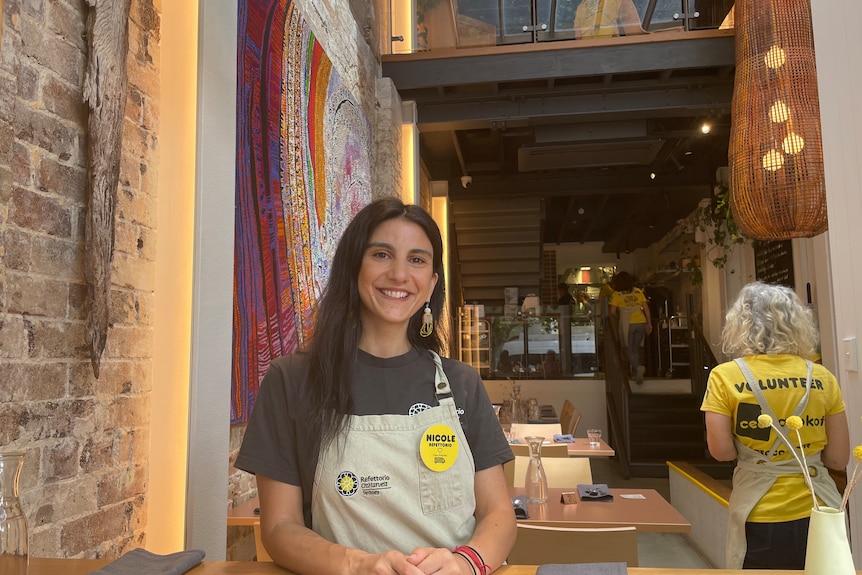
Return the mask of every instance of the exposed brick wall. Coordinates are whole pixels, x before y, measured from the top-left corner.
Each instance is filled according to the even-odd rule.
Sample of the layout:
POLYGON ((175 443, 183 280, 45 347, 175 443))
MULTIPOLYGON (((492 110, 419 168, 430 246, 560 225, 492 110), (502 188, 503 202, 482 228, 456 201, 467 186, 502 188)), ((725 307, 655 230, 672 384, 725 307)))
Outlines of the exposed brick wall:
POLYGON ((109 331, 100 380, 93 377, 84 336, 87 311, 84 272, 84 224, 87 213, 86 126, 88 111, 81 94, 86 60, 86 4, 78 0, 5 0, 0 70, 0 448, 21 448, 27 452, 21 483, 21 498, 31 529, 31 554, 40 557, 114 557, 144 543, 147 514, 147 461, 149 453, 153 284, 155 256, 155 217, 159 108, 159 13, 152 0, 132 0, 130 24, 129 82, 117 216, 109 331))

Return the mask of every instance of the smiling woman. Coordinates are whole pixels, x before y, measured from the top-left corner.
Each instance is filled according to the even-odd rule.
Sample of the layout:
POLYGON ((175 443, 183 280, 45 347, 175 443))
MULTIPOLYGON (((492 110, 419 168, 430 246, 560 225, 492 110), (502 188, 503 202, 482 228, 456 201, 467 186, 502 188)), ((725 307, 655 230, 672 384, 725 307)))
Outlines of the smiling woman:
POLYGON ((358 348, 380 357, 393 357, 407 352, 411 346, 406 336, 407 325, 425 303, 427 308, 439 277, 433 266, 433 246, 421 226, 404 219, 399 218, 385 221, 376 228, 369 239, 358 277, 362 331, 358 348))
POLYGON ((445 296, 441 233, 433 219, 421 208, 388 197, 362 208, 344 232, 333 259, 331 277, 320 301, 309 351, 275 359, 264 378, 235 467, 255 473, 260 497, 261 539, 271 558, 296 573, 349 571, 354 573, 395 572, 407 575, 463 573, 468 566, 484 575, 503 563, 515 539, 515 523, 502 466, 513 457, 475 368, 438 356, 442 340, 436 325, 445 296))

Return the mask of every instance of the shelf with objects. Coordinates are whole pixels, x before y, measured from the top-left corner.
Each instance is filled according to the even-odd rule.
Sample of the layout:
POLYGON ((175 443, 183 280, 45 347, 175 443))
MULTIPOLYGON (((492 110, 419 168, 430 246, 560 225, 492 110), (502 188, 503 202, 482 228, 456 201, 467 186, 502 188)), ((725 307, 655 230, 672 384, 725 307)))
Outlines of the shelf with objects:
POLYGON ((486 377, 490 371, 490 324, 484 317, 484 306, 478 305, 466 305, 459 310, 460 319, 459 326, 460 360, 476 368, 482 377, 486 377))
POLYGON ((663 375, 668 378, 690 378, 691 372, 688 319, 683 313, 666 318, 662 318, 659 322, 659 332, 658 336, 659 348, 658 358, 659 362, 659 375, 663 375))

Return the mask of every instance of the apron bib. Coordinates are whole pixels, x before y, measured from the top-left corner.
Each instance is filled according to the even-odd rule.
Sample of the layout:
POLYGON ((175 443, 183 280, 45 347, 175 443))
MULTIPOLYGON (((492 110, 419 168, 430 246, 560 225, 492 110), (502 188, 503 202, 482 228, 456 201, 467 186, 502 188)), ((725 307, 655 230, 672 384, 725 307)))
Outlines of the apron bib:
MULTIPOLYGON (((773 485, 780 474, 801 474, 802 470, 794 459, 779 461, 770 461, 782 440, 777 435, 768 454, 764 455, 734 440, 738 455, 732 483, 733 487, 729 503, 729 511, 726 547, 726 569, 741 569, 746 555, 745 523, 752 510, 773 485)), ((828 506, 836 506, 840 504, 840 496, 831 477, 820 459, 820 454, 805 455, 817 497, 828 506)), ((763 412, 778 421, 750 369, 742 358, 734 360, 740 368, 763 412)), ((811 386, 806 385, 806 392, 794 410, 793 415, 801 415, 807 406, 811 386)), ((812 362, 806 361, 808 368, 807 382, 811 382, 813 366, 812 362)))
POLYGON ((475 527, 474 460, 458 417, 454 401, 439 356, 431 351, 436 368, 435 391, 439 404, 413 416, 389 414, 382 415, 348 416, 345 431, 320 452, 313 486, 312 503, 312 529, 329 541, 374 553, 396 550, 408 554, 418 547, 454 548, 470 540, 475 527))

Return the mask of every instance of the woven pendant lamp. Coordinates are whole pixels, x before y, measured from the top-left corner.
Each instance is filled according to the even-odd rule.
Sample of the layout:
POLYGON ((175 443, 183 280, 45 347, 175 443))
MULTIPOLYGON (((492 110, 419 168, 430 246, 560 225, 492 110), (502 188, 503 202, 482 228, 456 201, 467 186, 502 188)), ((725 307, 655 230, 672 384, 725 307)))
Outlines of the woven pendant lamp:
POLYGON ((742 232, 750 238, 769 240, 816 236, 827 229, 827 217, 819 106, 810 5, 810 0, 741 0, 736 3, 736 71, 732 110, 732 131, 729 145, 730 199, 733 216, 742 232))

